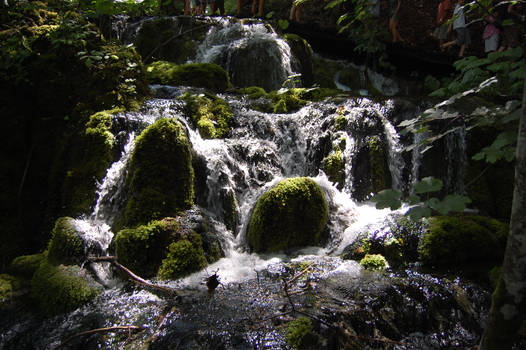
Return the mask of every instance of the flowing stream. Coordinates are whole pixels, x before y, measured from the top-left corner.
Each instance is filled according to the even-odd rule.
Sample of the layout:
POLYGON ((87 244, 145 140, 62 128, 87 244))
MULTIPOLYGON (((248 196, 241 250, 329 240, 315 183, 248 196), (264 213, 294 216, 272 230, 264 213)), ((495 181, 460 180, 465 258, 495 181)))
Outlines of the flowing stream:
MULTIPOLYGON (((146 102, 140 111, 113 116, 123 145, 120 159, 111 165, 97 191, 98 199, 93 212, 75 221, 90 245, 97 245, 100 254, 110 254, 113 235, 110 228, 116 215, 126 201, 124 190, 127 163, 133 150, 135 137, 145 128, 159 118, 176 118, 186 127, 193 151, 206 162, 206 195, 196 204, 208 215, 215 231, 219 233, 225 257, 203 270, 180 280, 163 282, 178 291, 178 297, 167 299, 147 290, 127 285, 111 273, 108 263, 101 263, 93 270, 106 289, 93 303, 71 313, 44 320, 31 318, 12 321, 9 330, 1 334, 0 349, 26 349, 80 348, 121 348, 138 349, 149 343, 149 349, 210 348, 241 349, 255 348, 280 349, 286 347, 280 325, 290 320, 290 316, 278 316, 288 303, 284 297, 281 277, 291 273, 290 266, 312 265, 312 272, 300 288, 316 291, 322 298, 302 295, 297 289, 297 307, 303 306, 328 322, 353 322, 352 306, 364 302, 364 322, 380 300, 386 303, 382 309, 378 327, 392 330, 391 336, 399 340, 394 348, 412 349, 473 344, 480 329, 480 318, 489 297, 477 288, 459 281, 440 280, 428 275, 409 270, 396 274, 366 274, 357 262, 339 257, 363 232, 373 232, 377 235, 389 234, 390 217, 405 211, 378 210, 369 202, 355 199, 358 187, 362 186, 363 151, 367 148, 367 137, 375 135, 386 145, 388 166, 392 187, 406 192, 418 176, 422 156, 416 153, 407 161, 402 155, 403 145, 391 117, 396 109, 396 100, 375 101, 367 98, 342 98, 312 103, 291 114, 265 113, 252 109, 246 96, 224 94, 219 96, 227 101, 233 112, 235 121, 230 138, 207 140, 201 138, 184 113, 184 102, 177 99, 186 89, 182 87, 153 86, 159 97, 146 102), (328 240, 323 247, 309 247, 287 254, 256 254, 249 251, 246 241, 247 222, 258 197, 281 179, 295 176, 310 176, 322 189, 329 205, 328 240), (135 336, 102 335, 97 334, 62 344, 65 338, 83 330, 117 325, 136 325, 147 329, 135 336), (337 146, 343 151, 343 184, 332 183, 320 169, 322 160, 337 146), (223 197, 227 194, 236 197, 238 221, 227 227, 223 197), (207 293, 202 281, 216 271, 222 284, 213 296, 207 293), (473 302, 469 312, 459 306, 458 286, 462 286, 473 302), (344 130, 335 128, 335 119, 342 115, 348 120, 344 130), (398 304, 408 308, 408 314, 399 316, 395 310, 398 304), (438 315, 429 309, 433 305, 440 305, 438 315), (413 295, 403 295, 404 288, 414 291, 413 295)), ((291 74, 290 53, 277 36, 262 25, 226 25, 212 29, 201 46, 196 60, 201 62, 224 61, 229 68, 233 61, 233 51, 251 46, 250 42, 272 41, 279 50, 277 75, 270 80, 281 83, 291 74)), ((453 134, 448 142, 457 152, 463 148, 462 134, 453 134)), ((332 329, 322 323, 318 333, 333 337, 332 329)), ((449 184, 458 183, 463 171, 452 172, 449 184)))

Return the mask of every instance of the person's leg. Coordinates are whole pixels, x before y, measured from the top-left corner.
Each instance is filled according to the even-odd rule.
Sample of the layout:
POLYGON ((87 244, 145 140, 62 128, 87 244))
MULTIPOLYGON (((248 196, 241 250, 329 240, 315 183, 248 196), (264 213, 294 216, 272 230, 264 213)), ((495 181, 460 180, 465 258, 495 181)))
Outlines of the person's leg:
POLYGON ((243 5, 243 0, 237 0, 236 13, 239 16, 241 12, 241 9, 243 5))

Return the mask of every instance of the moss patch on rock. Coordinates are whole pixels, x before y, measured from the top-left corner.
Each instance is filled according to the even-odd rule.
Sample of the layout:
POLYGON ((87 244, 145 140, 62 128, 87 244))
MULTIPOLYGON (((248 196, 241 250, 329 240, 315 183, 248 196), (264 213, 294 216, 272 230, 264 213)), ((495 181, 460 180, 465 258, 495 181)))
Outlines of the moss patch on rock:
POLYGON ((360 261, 360 265, 366 269, 373 270, 383 270, 386 268, 387 264, 386 258, 379 254, 366 254, 360 261))
POLYGON ((321 167, 331 182, 335 183, 340 189, 343 184, 343 174, 344 166, 343 159, 343 155, 342 150, 338 149, 333 151, 324 159, 323 159, 321 167))
POLYGON ((11 263, 9 267, 9 272, 13 275, 25 279, 31 279, 34 273, 39 267, 42 262, 46 259, 46 253, 41 253, 37 254, 20 256, 14 259, 11 263))
POLYGON ((146 70, 148 79, 152 83, 165 84, 177 86, 182 85, 186 86, 201 87, 215 91, 222 92, 226 90, 230 87, 230 80, 227 72, 217 64, 207 63, 194 63, 179 65, 171 62, 163 61, 156 61, 147 66, 146 70))
POLYGON ((499 260, 503 258, 508 232, 509 230, 508 225, 491 218, 479 216, 438 216, 429 219, 429 226, 427 231, 422 238, 418 250, 421 261, 426 264, 431 265, 460 264, 469 262, 499 260))
POLYGON ((138 224, 146 223, 152 220, 174 215, 181 210, 192 207, 194 199, 194 174, 192 164, 191 148, 183 126, 175 119, 160 119, 151 125, 137 138, 135 148, 131 156, 127 180, 129 185, 128 200, 124 215, 124 226, 132 227, 138 224))
POLYGON ((167 249, 167 256, 162 262, 158 272, 158 277, 162 279, 176 279, 187 275, 193 272, 199 271, 207 265, 207 261, 204 254, 202 240, 200 235, 196 233, 192 233, 186 238, 170 244, 167 249))
POLYGON ((138 275, 145 277, 154 277, 162 261, 166 256, 165 248, 170 243, 172 227, 170 228, 164 221, 153 221, 147 225, 143 225, 133 229, 124 229, 118 232, 115 238, 115 251, 119 262, 138 275))
POLYGON ((305 349, 312 345, 314 336, 312 332, 313 328, 312 323, 310 319, 304 316, 302 316, 290 322, 287 327, 285 334, 285 339, 288 345, 293 349, 305 349))
POLYGON ((75 227, 74 219, 68 217, 64 217, 57 220, 51 235, 52 236, 48 246, 48 260, 54 264, 70 264, 79 262, 84 254, 83 241, 75 227))
POLYGON ((197 128, 201 136, 206 139, 227 137, 230 132, 233 114, 227 102, 223 99, 208 93, 198 95, 187 93, 179 98, 186 102, 186 111, 191 117, 192 122, 197 128))
POLYGON ((19 280, 16 278, 7 274, 0 274, 0 304, 11 297, 13 293, 14 292, 19 288, 20 284, 19 280))
POLYGON ((282 180, 275 186, 259 197, 251 217, 247 234, 250 247, 257 252, 274 252, 296 247, 315 245, 319 243, 321 233, 326 224, 328 217, 328 206, 321 188, 311 178, 301 177, 282 180))
POLYGON ((46 261, 42 263, 33 276, 31 283, 31 295, 36 300, 41 311, 49 315, 67 312, 71 311, 94 299, 100 292, 100 290, 84 271, 76 265, 72 266, 67 266, 61 265, 55 266, 46 261))

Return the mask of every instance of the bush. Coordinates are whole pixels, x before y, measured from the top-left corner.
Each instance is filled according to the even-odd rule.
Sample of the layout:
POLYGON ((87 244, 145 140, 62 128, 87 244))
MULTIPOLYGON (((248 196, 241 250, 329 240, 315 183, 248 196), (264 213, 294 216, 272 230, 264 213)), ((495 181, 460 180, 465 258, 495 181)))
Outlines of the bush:
POLYGON ((311 342, 313 337, 312 332, 312 323, 310 319, 306 317, 302 316, 290 322, 286 330, 285 337, 287 343, 291 348, 296 349, 304 349, 308 347, 311 342))

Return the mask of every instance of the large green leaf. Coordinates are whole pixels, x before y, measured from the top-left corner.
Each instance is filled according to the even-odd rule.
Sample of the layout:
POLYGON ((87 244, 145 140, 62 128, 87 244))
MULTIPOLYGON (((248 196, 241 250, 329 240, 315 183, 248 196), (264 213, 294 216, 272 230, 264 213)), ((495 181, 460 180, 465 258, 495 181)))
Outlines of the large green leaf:
POLYGON ((421 180, 422 181, 417 182, 414 186, 415 193, 419 194, 424 193, 435 192, 441 190, 442 186, 442 181, 433 177, 426 177, 421 180))
POLYGON ((371 201, 376 203, 376 208, 381 209, 390 208, 391 210, 395 210, 401 207, 401 192, 397 190, 391 189, 387 189, 379 192, 371 198, 371 201))

